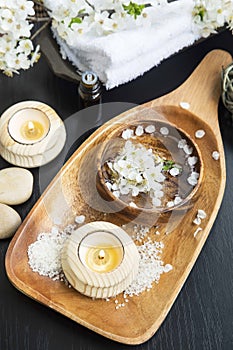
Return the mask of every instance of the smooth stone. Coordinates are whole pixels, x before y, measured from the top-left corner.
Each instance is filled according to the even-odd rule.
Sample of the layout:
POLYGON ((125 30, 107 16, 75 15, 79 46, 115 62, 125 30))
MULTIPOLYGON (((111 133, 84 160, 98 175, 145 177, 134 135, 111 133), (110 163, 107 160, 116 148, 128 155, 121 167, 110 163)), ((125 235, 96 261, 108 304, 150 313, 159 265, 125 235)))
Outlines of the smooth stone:
POLYGON ((0 203, 11 205, 16 205, 21 204, 28 200, 32 194, 33 186, 33 176, 31 172, 25 169, 16 167, 10 167, 0 171, 0 203))
POLYGON ((3 239, 11 237, 16 231, 17 229, 20 225, 22 221, 18 213, 13 209, 7 205, 0 203, 0 239, 3 239))

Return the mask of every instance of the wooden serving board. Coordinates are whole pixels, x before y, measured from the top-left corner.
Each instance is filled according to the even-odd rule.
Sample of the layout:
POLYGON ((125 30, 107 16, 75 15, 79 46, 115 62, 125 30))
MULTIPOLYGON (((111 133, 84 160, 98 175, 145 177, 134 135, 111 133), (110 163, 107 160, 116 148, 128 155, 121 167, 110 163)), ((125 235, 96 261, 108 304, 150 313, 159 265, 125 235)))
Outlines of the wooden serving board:
POLYGON ((128 111, 108 122, 90 136, 71 157, 40 198, 15 235, 10 244, 6 257, 6 270, 9 278, 15 287, 38 302, 42 303, 68 317, 80 324, 104 336, 119 342, 130 344, 137 344, 145 342, 153 335, 166 317, 191 270, 207 238, 218 212, 224 192, 226 174, 223 148, 218 123, 217 107, 220 94, 220 78, 221 68, 231 62, 231 56, 224 51, 216 50, 208 54, 184 84, 174 91, 165 96, 128 111), (145 292, 136 297, 131 298, 125 307, 116 310, 114 301, 93 300, 80 294, 73 289, 67 287, 64 283, 40 276, 29 269, 27 253, 28 246, 35 241, 39 232, 48 232, 58 217, 62 220, 63 226, 73 222, 75 215, 86 214, 86 222, 97 220, 107 220, 122 225, 117 214, 104 214, 89 207, 83 200, 77 180, 80 169, 80 165, 89 151, 105 138, 106 133, 114 128, 114 122, 128 124, 140 115, 145 118, 145 108, 163 112, 168 120, 186 132, 200 150, 203 162, 203 177, 199 192, 199 196, 192 209, 187 212, 177 227, 167 235, 162 226, 160 235, 157 240, 163 241, 165 245, 162 261, 173 265, 173 270, 161 276, 159 284, 155 284, 149 292, 145 292), (196 215, 198 209, 206 210, 207 218, 200 224, 203 229, 195 238, 193 234, 197 227, 192 222, 196 215), (195 131, 199 129, 205 130, 206 134, 202 139, 195 139, 195 131), (183 110, 179 105, 183 101, 190 103, 190 110, 183 110), (216 161, 210 156, 216 149, 220 154, 220 159, 216 161))

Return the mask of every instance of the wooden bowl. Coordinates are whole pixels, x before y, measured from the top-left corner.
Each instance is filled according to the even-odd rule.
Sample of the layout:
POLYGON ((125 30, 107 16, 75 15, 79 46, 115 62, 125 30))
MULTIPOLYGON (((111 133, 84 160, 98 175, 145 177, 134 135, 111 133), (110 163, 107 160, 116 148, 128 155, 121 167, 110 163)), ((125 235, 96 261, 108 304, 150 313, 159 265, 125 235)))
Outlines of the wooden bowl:
POLYGON ((97 189, 100 195, 108 204, 111 210, 117 212, 126 221, 135 221, 136 223, 153 225, 159 222, 166 222, 171 214, 176 211, 182 213, 191 208, 197 197, 198 191, 201 185, 203 174, 203 164, 200 152, 195 142, 182 130, 169 122, 151 119, 152 120, 134 120, 130 125, 124 124, 115 124, 104 140, 98 151, 97 160, 97 179, 96 183, 97 189), (126 141, 122 136, 122 132, 127 129, 134 130, 134 137, 129 139, 135 144, 141 143, 147 149, 151 148, 153 152, 167 160, 172 160, 183 167, 180 175, 173 177, 168 173, 163 185, 164 194, 161 205, 157 207, 153 206, 149 195, 143 193, 135 197, 128 195, 117 198, 106 184, 112 178, 106 166, 106 161, 113 161, 123 147, 126 141), (188 156, 183 149, 178 148, 178 141, 182 139, 187 140, 187 145, 193 149, 191 156, 196 156, 198 160, 194 167, 194 171, 199 172, 199 178, 195 186, 190 185, 187 180, 190 173, 191 169, 187 161, 188 156), (144 133, 140 136, 135 136, 135 129, 140 125, 144 129, 151 125, 155 126, 155 133, 144 133), (169 208, 166 203, 172 201, 176 194, 183 200, 169 208), (166 128, 170 131, 168 135, 161 135, 160 128, 166 128), (137 206, 132 206, 132 200, 137 206))

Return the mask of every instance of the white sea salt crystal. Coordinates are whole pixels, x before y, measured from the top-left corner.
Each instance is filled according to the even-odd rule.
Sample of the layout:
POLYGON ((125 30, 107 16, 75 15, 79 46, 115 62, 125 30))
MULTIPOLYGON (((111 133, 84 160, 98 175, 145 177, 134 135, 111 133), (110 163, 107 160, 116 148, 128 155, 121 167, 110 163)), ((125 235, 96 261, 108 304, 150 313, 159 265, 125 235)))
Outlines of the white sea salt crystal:
POLYGON ((193 166, 197 163, 198 159, 196 156, 190 156, 190 158, 189 156, 187 160, 189 165, 192 166, 193 166))
POLYGON ((162 127, 160 128, 160 132, 163 136, 167 136, 169 133, 169 129, 166 127, 162 127))
POLYGON ((187 181, 191 186, 195 186, 198 182, 197 179, 191 176, 190 175, 187 179, 187 181))
POLYGON ((63 232, 59 233, 55 233, 49 232, 51 233, 40 233, 37 238, 35 242, 29 245, 28 250, 28 262, 30 267, 32 271, 36 272, 40 275, 47 276, 52 279, 57 279, 62 271, 61 258, 61 253, 64 243, 69 235, 63 232))
POLYGON ((176 176, 179 175, 180 171, 178 168, 174 167, 170 169, 169 172, 174 178, 176 176))
POLYGON ((172 270, 173 268, 174 267, 170 264, 166 264, 164 267, 164 272, 166 273, 172 270))
POLYGON ((137 206, 134 202, 130 202, 129 205, 130 207, 137 208, 137 206))
POLYGON ((155 130, 155 126, 153 125, 148 125, 147 127, 146 125, 145 132, 150 134, 154 132, 155 130))
POLYGON ((127 129, 123 131, 122 134, 122 138, 126 140, 130 139, 133 135, 133 133, 134 133, 132 129, 127 129))
POLYGON ((190 104, 187 102, 180 102, 180 107, 187 110, 190 108, 190 104))
POLYGON ((53 219, 53 223, 56 225, 61 225, 62 223, 62 222, 61 218, 56 217, 56 218, 53 219))
MULTIPOLYGON (((161 274, 165 272, 164 269, 166 265, 164 266, 160 256, 164 247, 164 244, 161 242, 156 242, 148 241, 143 244, 137 247, 140 257, 138 274, 132 283, 127 287, 125 291, 125 295, 131 296, 138 295, 144 291, 150 291, 153 283, 158 283, 160 279, 161 274)), ((165 269, 171 270, 170 266, 165 269)))
POLYGON ((138 125, 135 131, 135 135, 138 136, 139 136, 143 135, 144 131, 143 126, 139 125, 138 125))
POLYGON ((117 198, 121 197, 120 196, 120 191, 116 190, 118 191, 113 191, 112 194, 117 198))
POLYGON ((110 188, 114 191, 118 190, 118 186, 115 182, 113 185, 112 183, 112 188, 110 188))
POLYGON ((174 206, 174 201, 168 201, 167 203, 167 207, 171 207, 174 206))
POLYGON ((196 217, 193 221, 194 224, 196 225, 200 225, 201 223, 201 219, 198 217, 196 217))
POLYGON ((111 191, 112 187, 112 184, 111 183, 107 181, 106 183, 105 181, 105 184, 109 191, 111 191))
POLYGON ((174 200, 174 204, 176 205, 182 202, 182 198, 178 196, 176 196, 174 200))
POLYGON ((198 209, 197 217, 201 219, 205 219, 207 216, 206 212, 204 210, 200 209, 198 209))
POLYGON ((204 137, 205 133, 205 131, 201 129, 199 131, 198 129, 195 133, 195 137, 199 139, 202 139, 200 138, 204 137))
POLYGON ((154 233, 157 235, 160 235, 160 232, 158 230, 154 233))
POLYGON ((188 155, 192 154, 193 150, 194 149, 190 146, 186 144, 187 145, 184 145, 183 149, 186 154, 188 155))
POLYGON ((187 141, 184 139, 180 139, 182 140, 179 140, 178 144, 178 148, 183 149, 185 145, 186 146, 187 145, 187 141))
POLYGON ((159 198, 153 197, 152 200, 152 204, 157 207, 157 206, 161 206, 161 200, 159 198))
POLYGON ((75 219, 75 221, 77 224, 81 224, 85 222, 85 216, 83 215, 79 215, 81 216, 76 216, 75 219))
POLYGON ((53 226, 51 230, 51 233, 55 235, 59 233, 59 229, 57 227, 53 226))
POLYGON ((212 154, 212 158, 215 160, 219 160, 220 156, 219 152, 218 151, 214 151, 212 154))
POLYGON ((202 231, 202 228, 200 227, 198 227, 195 231, 193 235, 195 238, 197 236, 198 232, 202 231))

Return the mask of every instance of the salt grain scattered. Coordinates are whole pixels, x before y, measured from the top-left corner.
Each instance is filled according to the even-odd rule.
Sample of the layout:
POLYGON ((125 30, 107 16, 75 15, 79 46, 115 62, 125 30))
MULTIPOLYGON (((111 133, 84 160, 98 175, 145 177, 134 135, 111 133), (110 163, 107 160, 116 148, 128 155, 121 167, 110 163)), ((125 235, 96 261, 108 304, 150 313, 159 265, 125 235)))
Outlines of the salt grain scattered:
POLYGON ((176 205, 182 202, 182 198, 178 196, 176 196, 174 200, 174 204, 176 205))
POLYGON ((178 144, 178 148, 183 149, 185 145, 186 146, 187 145, 187 141, 184 139, 180 139, 182 140, 179 140, 178 144))
POLYGON ((180 171, 178 168, 174 167, 175 168, 171 168, 169 171, 170 175, 172 175, 174 177, 178 175, 179 175, 180 171))
POLYGON ((196 217, 193 221, 194 224, 196 225, 200 225, 201 223, 201 219, 198 217, 196 217))
POLYGON ((153 125, 149 125, 145 128, 145 132, 150 134, 154 132, 155 130, 155 126, 153 125))
POLYGON ((219 152, 218 151, 214 151, 212 154, 212 158, 215 160, 219 160, 220 156, 219 152))
POLYGON ((125 294, 131 296, 138 295, 144 291, 148 290, 149 291, 152 287, 153 282, 158 283, 161 275, 163 273, 167 270, 171 270, 170 266, 166 268, 165 267, 160 257, 160 255, 164 246, 162 242, 153 242, 149 240, 142 245, 137 247, 140 256, 139 269, 138 273, 135 279, 131 284, 125 291, 125 294))
POLYGON ((188 155, 192 154, 193 150, 193 149, 190 145, 189 147, 186 143, 186 145, 184 145, 183 149, 186 154, 188 155))
POLYGON ((196 156, 192 156, 188 157, 188 161, 187 159, 189 165, 192 166, 193 166, 197 163, 198 159, 196 156))
POLYGON ((122 134, 122 138, 126 140, 130 139, 133 135, 133 130, 131 129, 127 129, 123 131, 122 134))
POLYGON ((143 135, 144 131, 143 126, 139 125, 139 127, 138 125, 135 131, 136 136, 140 136, 143 135))
POLYGON ((187 102, 180 102, 180 107, 187 110, 190 108, 190 104, 187 102))
POLYGON ((174 206, 174 201, 168 201, 167 203, 167 207, 171 207, 174 206))
POLYGON ((206 212, 204 210, 200 209, 199 209, 197 214, 197 218, 198 217, 201 219, 205 219, 207 216, 206 212))
POLYGON ((195 238, 197 236, 198 232, 202 231, 202 228, 200 227, 198 227, 195 231, 193 235, 195 238))
POLYGON ((59 275, 62 273, 61 254, 64 242, 65 242, 69 235, 65 232, 55 233, 49 232, 51 233, 40 233, 37 238, 37 240, 28 247, 28 262, 30 267, 33 271, 38 273, 39 275, 46 276, 54 280, 59 279, 59 275))
POLYGON ((134 208, 138 208, 136 204, 134 202, 130 202, 129 205, 129 206, 134 208))
POLYGON ((202 139, 200 138, 204 137, 205 133, 205 131, 200 129, 201 130, 197 130, 195 133, 195 137, 199 139, 202 139))
POLYGON ((169 129, 166 127, 162 127, 160 128, 160 132, 163 136, 167 136, 169 133, 169 129))
POLYGON ((166 273, 172 270, 173 268, 171 264, 166 264, 164 267, 164 272, 166 272, 166 273))
POLYGON ((85 216, 83 215, 79 215, 81 216, 76 216, 75 219, 75 221, 77 224, 81 224, 85 222, 85 216))

